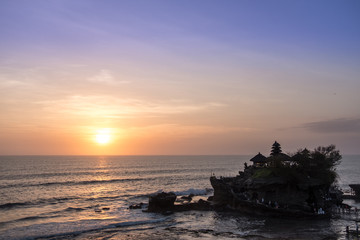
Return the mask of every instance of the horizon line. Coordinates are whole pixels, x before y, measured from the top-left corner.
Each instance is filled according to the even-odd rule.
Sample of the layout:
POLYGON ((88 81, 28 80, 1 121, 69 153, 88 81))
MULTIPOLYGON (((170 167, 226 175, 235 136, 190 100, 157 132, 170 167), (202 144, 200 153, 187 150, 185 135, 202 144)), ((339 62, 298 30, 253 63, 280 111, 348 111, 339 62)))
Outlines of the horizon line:
MULTIPOLYGON (((96 157, 109 156, 251 156, 254 154, 106 154, 102 155, 98 154, 0 154, 0 157, 15 156, 92 156, 96 157)), ((349 156, 349 155, 353 156, 360 155, 360 153, 346 153, 340 155, 345 155, 349 156)))

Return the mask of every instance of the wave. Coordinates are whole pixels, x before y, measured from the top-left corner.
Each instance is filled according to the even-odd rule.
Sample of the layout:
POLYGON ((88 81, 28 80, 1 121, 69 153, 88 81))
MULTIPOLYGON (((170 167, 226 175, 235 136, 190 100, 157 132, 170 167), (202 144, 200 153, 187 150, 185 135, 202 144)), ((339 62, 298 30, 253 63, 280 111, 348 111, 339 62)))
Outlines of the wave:
POLYGON ((58 213, 59 214, 63 213, 76 212, 82 211, 88 209, 86 208, 73 207, 69 207, 62 210, 45 213, 40 214, 36 216, 31 216, 15 219, 10 221, 0 222, 0 225, 5 225, 5 224, 21 222, 26 221, 31 221, 41 219, 54 218, 59 217, 58 213))
POLYGON ((83 207, 85 208, 77 207, 68 207, 66 208, 61 210, 50 212, 44 213, 39 215, 39 217, 44 218, 50 218, 57 217, 61 217, 62 212, 63 213, 78 212, 86 210, 93 207, 83 207))
POLYGON ((165 218, 156 219, 150 220, 134 221, 122 222, 109 225, 107 226, 109 227, 121 227, 134 226, 139 225, 150 224, 162 222, 166 221, 168 219, 167 217, 165 218))
POLYGON ((126 182, 137 181, 152 180, 154 179, 146 178, 124 178, 122 179, 118 179, 100 180, 96 180, 76 181, 56 182, 50 182, 31 184, 26 184, 22 183, 18 184, 13 184, 2 186, 0 187, 4 188, 21 187, 29 187, 46 186, 50 186, 57 185, 66 186, 83 185, 100 184, 107 183, 126 182))
POLYGON ((71 200, 80 199, 77 197, 64 197, 62 198, 56 198, 40 199, 36 201, 32 201, 18 202, 9 203, 1 204, 0 206, 0 210, 5 210, 20 207, 25 207, 43 204, 52 204, 59 203, 71 200))
POLYGON ((203 176, 184 175, 174 176, 170 176, 167 175, 163 176, 143 177, 125 178, 121 178, 102 180, 95 180, 73 181, 57 181, 53 182, 33 183, 21 183, 4 185, 0 186, 0 188, 4 189, 5 188, 13 188, 34 187, 38 187, 57 186, 55 185, 62 186, 72 186, 81 185, 102 184, 115 183, 134 182, 145 181, 149 182, 154 181, 160 181, 163 179, 169 181, 177 181, 186 178, 188 182, 189 181, 196 181, 200 179, 203 179, 203 176))
MULTIPOLYGON (((67 197, 40 199, 32 201, 16 202, 11 202, 3 204, 0 205, 0 210, 8 210, 16 208, 20 208, 37 207, 43 205, 64 203, 68 202, 72 200, 78 200, 82 201, 91 202, 99 200, 113 200, 121 198, 125 198, 133 196, 133 195, 128 194, 124 194, 122 195, 103 196, 95 197, 84 196, 78 197, 67 197)), ((66 210, 69 211, 79 210, 83 210, 85 209, 79 208, 74 208, 70 207, 66 210)))
MULTIPOLYGON (((91 172, 61 172, 49 173, 29 174, 23 174, 3 176, 0 177, 0 180, 12 180, 31 179, 43 178, 60 177, 72 176, 89 175, 96 175, 100 173, 103 173, 100 171, 95 171, 91 172)), ((106 171, 105 171, 102 172, 107 173, 106 171)))
POLYGON ((0 205, 0 209, 8 209, 21 206, 25 206, 31 204, 31 202, 17 202, 13 203, 8 203, 2 204, 0 205))
MULTIPOLYGON (((64 238, 69 239, 74 238, 77 236, 91 232, 94 232, 113 229, 118 228, 123 228, 135 226, 154 224, 164 222, 170 218, 167 217, 163 217, 165 218, 153 219, 149 220, 129 221, 114 223, 109 224, 102 226, 79 230, 74 229, 74 231, 58 233, 54 233, 52 234, 31 236, 28 234, 26 238, 27 239, 50 239, 55 238, 55 239, 59 238, 63 239, 64 238)), ((148 227, 153 229, 153 226, 148 227)), ((48 224, 42 224, 44 225, 42 226, 46 225, 48 224)), ((78 225, 81 226, 81 224, 78 225)), ((133 230, 135 229, 130 229, 133 230)))
POLYGON ((35 220, 48 218, 55 217, 53 216, 31 216, 27 217, 21 218, 14 220, 2 222, 0 222, 0 225, 6 225, 4 224, 14 223, 26 221, 30 221, 35 220))
MULTIPOLYGON (((138 174, 142 175, 151 176, 161 174, 183 174, 204 172, 208 173, 210 169, 196 169, 192 168, 172 169, 161 169, 163 168, 147 170, 129 169, 131 170, 120 169, 123 171, 116 171, 117 167, 113 168, 106 169, 102 168, 96 168, 86 169, 78 171, 54 172, 50 172, 26 174, 17 174, 1 175, 0 180, 11 180, 34 179, 39 179, 56 177, 79 176, 97 176, 100 174, 109 174, 109 169, 113 176, 130 175, 138 175, 138 174)), ((210 171, 215 172, 223 171, 223 168, 215 168, 210 171)))
POLYGON ((134 195, 126 194, 125 194, 123 195, 107 196, 94 197, 86 198, 83 200, 88 201, 104 200, 112 200, 120 198, 124 198, 129 197, 134 195))
POLYGON ((67 212, 74 212, 75 211, 76 212, 86 210, 86 208, 73 207, 69 207, 65 209, 62 211, 67 212))

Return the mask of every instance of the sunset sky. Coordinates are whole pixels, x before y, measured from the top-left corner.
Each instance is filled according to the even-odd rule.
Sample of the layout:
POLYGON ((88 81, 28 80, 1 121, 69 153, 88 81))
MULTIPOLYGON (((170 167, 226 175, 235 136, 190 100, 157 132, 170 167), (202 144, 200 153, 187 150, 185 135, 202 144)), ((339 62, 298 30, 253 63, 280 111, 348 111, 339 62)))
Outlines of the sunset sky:
POLYGON ((0 155, 15 154, 153 154, 255 154, 259 152, 269 154, 271 144, 277 139, 285 152, 293 152, 302 147, 313 148, 320 145, 335 144, 343 154, 360 154, 360 0, 341 1, 235 0, 220 1, 190 0, 133 0, 129 1, 103 0, 0 0, 0 155))

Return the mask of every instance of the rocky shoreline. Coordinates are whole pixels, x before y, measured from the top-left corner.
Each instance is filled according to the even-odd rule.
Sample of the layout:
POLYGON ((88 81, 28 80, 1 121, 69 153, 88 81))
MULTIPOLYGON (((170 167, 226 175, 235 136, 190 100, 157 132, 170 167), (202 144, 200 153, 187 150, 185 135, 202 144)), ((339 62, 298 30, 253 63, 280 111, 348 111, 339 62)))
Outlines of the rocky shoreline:
POLYGON ((158 212, 168 214, 174 212, 197 210, 199 211, 226 210, 234 211, 251 214, 276 217, 309 218, 329 218, 333 208, 341 206, 342 200, 342 193, 333 184, 336 178, 336 174, 334 168, 342 157, 333 145, 326 147, 320 147, 311 152, 306 149, 299 151, 291 157, 282 153, 280 145, 275 141, 272 147, 270 156, 266 157, 260 154, 251 159, 253 165, 249 166, 245 164, 244 171, 239 171, 239 175, 228 178, 211 176, 210 181, 215 194, 206 200, 202 199, 193 202, 192 196, 182 196, 179 200, 174 192, 167 193, 163 192, 149 197, 149 203, 146 212, 158 212))
POLYGON ((178 212, 195 210, 200 211, 206 211, 215 210, 216 206, 209 201, 201 199, 197 201, 193 202, 190 196, 183 196, 182 199, 190 199, 186 201, 182 201, 179 203, 175 203, 177 197, 174 192, 165 193, 167 192, 162 192, 155 195, 149 197, 149 202, 147 210, 143 210, 146 212, 156 212, 163 213, 178 212))
MULTIPOLYGON (((200 200, 193 202, 179 203, 175 203, 174 193, 170 192, 162 192, 150 197, 149 198, 149 203, 147 209, 143 212, 150 212, 161 213, 167 215, 175 212, 194 211, 236 211, 253 215, 258 215, 276 217, 306 218, 327 218, 331 216, 328 214, 324 214, 310 213, 298 210, 286 209, 273 207, 268 205, 245 200, 238 199, 235 205, 218 204, 213 201, 200 199, 200 200)), ((211 196, 210 199, 214 199, 211 196)))

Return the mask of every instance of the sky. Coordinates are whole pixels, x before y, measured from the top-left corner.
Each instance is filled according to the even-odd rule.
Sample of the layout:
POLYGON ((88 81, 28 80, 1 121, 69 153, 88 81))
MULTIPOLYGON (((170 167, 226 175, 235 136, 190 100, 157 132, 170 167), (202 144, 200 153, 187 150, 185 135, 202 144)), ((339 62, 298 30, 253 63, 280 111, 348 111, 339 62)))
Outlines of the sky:
POLYGON ((130 155, 255 154, 269 154, 272 143, 276 140, 281 144, 284 152, 294 152, 299 149, 335 144, 342 154, 360 154, 360 2, 356 0, 340 1, 327 0, 303 1, 271 0, 267 1, 253 0, 171 0, 103 0, 0 0, 0 155, 107 155, 130 155))

